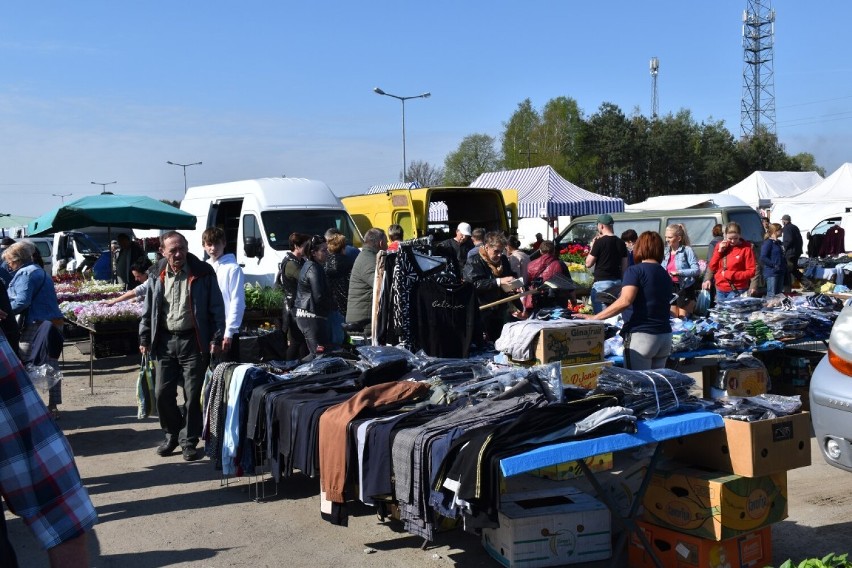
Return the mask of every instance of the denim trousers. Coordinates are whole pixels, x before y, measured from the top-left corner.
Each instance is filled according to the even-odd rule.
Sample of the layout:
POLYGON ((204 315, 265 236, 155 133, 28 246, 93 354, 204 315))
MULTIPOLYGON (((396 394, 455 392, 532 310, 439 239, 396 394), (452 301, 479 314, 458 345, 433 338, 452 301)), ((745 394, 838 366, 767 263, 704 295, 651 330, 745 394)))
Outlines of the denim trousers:
POLYGON ((598 292, 602 292, 614 286, 621 285, 622 281, 620 280, 605 280, 595 281, 591 287, 590 296, 591 301, 594 313, 596 314, 603 310, 604 307, 602 303, 597 301, 596 297, 598 292))

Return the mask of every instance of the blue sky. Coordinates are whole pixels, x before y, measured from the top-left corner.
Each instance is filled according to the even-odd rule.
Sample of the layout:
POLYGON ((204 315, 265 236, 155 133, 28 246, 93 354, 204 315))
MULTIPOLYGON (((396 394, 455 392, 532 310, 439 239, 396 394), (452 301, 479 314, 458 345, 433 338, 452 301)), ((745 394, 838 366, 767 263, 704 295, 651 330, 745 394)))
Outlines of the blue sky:
MULTIPOLYGON (((93 182, 116 182, 109 190, 178 200, 183 194, 183 170, 165 162, 204 163, 187 169, 189 186, 268 176, 309 177, 324 180, 339 196, 362 192, 372 185, 397 181, 402 164, 400 102, 371 92, 374 86, 404 97, 430 91, 432 98, 406 102, 406 158, 440 165, 467 134, 484 133, 497 137, 519 102, 529 97, 537 109, 556 96, 574 97, 587 117, 608 101, 627 112, 649 114, 651 101, 650 57, 660 58, 658 89, 661 115, 687 107, 697 121, 720 120, 738 137, 742 88, 741 16, 746 0, 609 2, 467 0, 331 2, 245 1, 118 2, 94 1, 64 2, 6 2, 0 24, 0 212, 36 216, 60 204, 63 193, 68 201, 101 191, 93 182)), ((852 157, 852 60, 845 45, 852 8, 848 1, 776 1, 775 90, 779 138, 790 153, 810 151, 829 174, 852 157)))

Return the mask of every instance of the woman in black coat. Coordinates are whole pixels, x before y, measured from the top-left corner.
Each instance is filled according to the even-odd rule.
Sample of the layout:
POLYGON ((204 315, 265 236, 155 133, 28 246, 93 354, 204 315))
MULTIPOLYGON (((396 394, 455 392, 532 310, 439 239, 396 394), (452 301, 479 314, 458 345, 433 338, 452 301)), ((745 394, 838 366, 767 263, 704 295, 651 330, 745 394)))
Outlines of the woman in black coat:
POLYGON ((299 328, 304 336, 311 354, 322 353, 330 343, 330 335, 329 316, 333 309, 333 304, 327 278, 323 267, 327 256, 327 245, 324 237, 315 234, 304 246, 304 254, 305 262, 301 269, 299 277, 294 305, 296 312, 296 320, 299 328))

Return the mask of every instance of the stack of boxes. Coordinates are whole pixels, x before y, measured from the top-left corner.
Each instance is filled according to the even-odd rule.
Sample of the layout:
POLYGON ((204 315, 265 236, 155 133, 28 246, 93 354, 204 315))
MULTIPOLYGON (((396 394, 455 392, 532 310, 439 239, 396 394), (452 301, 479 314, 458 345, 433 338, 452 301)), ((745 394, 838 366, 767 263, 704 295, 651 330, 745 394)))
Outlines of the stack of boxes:
MULTIPOLYGON (((724 419, 726 427, 667 442, 664 449, 666 456, 676 459, 656 471, 643 499, 644 512, 640 525, 656 556, 666 565, 753 567, 771 563, 771 525, 787 517, 787 470, 810 465, 810 416, 806 412, 774 419, 752 422, 724 419)), ((632 537, 629 550, 630 566, 654 566, 651 556, 638 538, 632 537)))
POLYGON ((596 322, 577 321, 574 326, 545 328, 540 331, 530 350, 534 355, 533 361, 516 362, 523 364, 543 364, 561 362, 563 384, 579 386, 588 389, 596 388, 597 380, 602 368, 612 364, 604 361, 605 324, 596 322))

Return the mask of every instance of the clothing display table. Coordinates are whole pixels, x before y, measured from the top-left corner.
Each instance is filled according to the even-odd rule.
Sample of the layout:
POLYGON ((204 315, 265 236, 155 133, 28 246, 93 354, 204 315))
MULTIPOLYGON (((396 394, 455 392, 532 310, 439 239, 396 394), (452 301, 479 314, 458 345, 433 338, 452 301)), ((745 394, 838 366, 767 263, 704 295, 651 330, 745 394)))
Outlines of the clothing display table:
POLYGON ((653 553, 653 549, 636 523, 638 511, 661 454, 659 442, 724 427, 721 415, 702 411, 668 416, 637 422, 637 432, 633 434, 622 433, 541 447, 500 461, 501 473, 507 477, 566 462, 575 461, 597 492, 598 496, 611 511, 613 519, 624 529, 613 551, 612 565, 619 565, 620 556, 626 551, 627 538, 633 533, 641 542, 659 568, 663 565, 653 553), (584 460, 588 457, 635 448, 656 443, 654 451, 640 486, 626 515, 622 515, 612 499, 602 486, 584 460))

